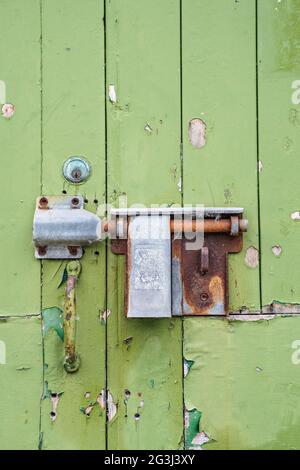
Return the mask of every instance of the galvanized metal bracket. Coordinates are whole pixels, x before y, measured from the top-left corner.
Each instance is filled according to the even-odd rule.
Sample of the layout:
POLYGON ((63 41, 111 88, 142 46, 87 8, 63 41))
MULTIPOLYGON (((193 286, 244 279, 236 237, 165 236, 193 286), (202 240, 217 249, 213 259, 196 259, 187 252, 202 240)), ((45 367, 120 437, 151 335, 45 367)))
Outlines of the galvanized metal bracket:
POLYGON ((113 210, 112 213, 116 219, 115 223, 116 227, 122 227, 124 238, 118 238, 111 240, 111 246, 112 252, 118 255, 126 255, 126 263, 125 312, 127 317, 153 317, 185 315, 226 315, 228 311, 228 278, 227 259, 229 253, 237 253, 242 250, 243 242, 243 234, 247 229, 248 222, 243 217, 243 208, 208 208, 203 211, 203 218, 197 226, 196 215, 192 209, 175 209, 169 208, 164 210, 158 209, 156 213, 159 218, 164 221, 164 232, 166 232, 165 226, 166 222, 169 230, 169 237, 165 237, 164 242, 155 246, 150 238, 142 241, 132 240, 132 226, 138 226, 141 233, 147 222, 146 219, 154 219, 152 210, 126 209, 113 210), (198 231, 203 233, 203 238, 198 246, 191 247, 190 233, 198 231), (145 281, 144 287, 137 281, 136 271, 145 281), (191 216, 187 221, 178 219, 179 214, 191 216), (171 302, 165 301, 168 295, 171 302), (178 237, 178 232, 182 232, 182 236, 178 237))
POLYGON ((82 196, 42 196, 37 199, 33 225, 33 240, 35 247, 35 257, 39 259, 74 259, 81 258, 83 253, 82 247, 88 245, 101 239, 102 223, 100 218, 96 215, 84 209, 84 200, 82 196))

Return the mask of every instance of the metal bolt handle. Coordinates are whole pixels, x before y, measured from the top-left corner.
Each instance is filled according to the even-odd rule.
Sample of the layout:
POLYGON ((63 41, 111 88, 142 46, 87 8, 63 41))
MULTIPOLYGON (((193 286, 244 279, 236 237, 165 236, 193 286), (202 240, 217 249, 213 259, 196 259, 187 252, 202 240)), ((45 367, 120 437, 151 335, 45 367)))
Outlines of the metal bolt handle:
POLYGON ((68 276, 65 294, 64 311, 64 333, 65 355, 64 367, 67 372, 70 373, 76 372, 79 368, 80 364, 80 358, 78 354, 76 354, 75 342, 76 338, 76 299, 75 286, 81 271, 81 263, 77 260, 68 263, 66 268, 68 276))

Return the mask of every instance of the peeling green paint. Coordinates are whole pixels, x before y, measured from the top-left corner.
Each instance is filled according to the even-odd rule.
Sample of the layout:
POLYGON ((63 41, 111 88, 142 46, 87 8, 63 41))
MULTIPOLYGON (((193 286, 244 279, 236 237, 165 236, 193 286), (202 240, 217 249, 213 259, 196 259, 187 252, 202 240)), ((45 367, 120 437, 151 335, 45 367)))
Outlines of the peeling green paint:
POLYGON ((107 442, 109 449, 171 449, 185 447, 194 449, 250 449, 300 449, 300 340, 299 227, 298 166, 300 85, 300 0, 185 0, 151 0, 63 0, 0 0, 1 26, 0 37, 1 81, 5 79, 7 99, 17 107, 12 120, 0 118, 1 152, 5 176, 1 185, 6 198, 0 229, 4 243, 0 244, 2 268, 0 275, 0 346, 6 357, 1 361, 0 416, 0 441, 2 449, 103 449, 107 442), (117 205, 120 197, 128 196, 128 205, 137 201, 145 203, 228 205, 244 206, 250 229, 245 235, 244 252, 229 259, 229 296, 232 315, 227 319, 189 318, 167 321, 124 319, 124 260, 113 255, 104 243, 86 249, 82 262, 83 272, 78 289, 78 347, 83 363, 76 376, 69 377, 63 368, 64 359, 63 304, 67 274, 64 261, 35 261, 31 242, 34 199, 42 190, 46 194, 84 194, 88 210, 98 211, 105 200, 117 205), (91 178, 78 188, 64 181, 61 172, 63 161, 72 154, 83 154, 92 164, 91 178), (205 145, 190 145, 188 124, 202 116, 207 132, 205 145), (257 169, 259 178, 261 234, 258 225, 257 169), (183 390, 186 410, 186 428, 182 422, 183 390), (104 60, 104 16, 106 28, 106 64, 104 60), (259 136, 259 156, 257 152, 257 121, 259 136), (20 161, 20 140, 23 154, 20 161))
POLYGON ((52 307, 44 309, 43 308, 42 315, 43 327, 42 329, 44 338, 47 335, 50 329, 53 329, 57 334, 62 341, 64 341, 64 334, 63 321, 64 323, 63 314, 63 310, 57 307, 52 307))
POLYGON ((188 374, 194 363, 194 361, 186 359, 185 357, 184 359, 184 376, 185 378, 188 374))
POLYGON ((185 337, 184 354, 195 361, 192 371, 185 379, 185 403, 187 408, 201 410, 201 430, 207 434, 210 440, 205 445, 205 449, 296 449, 300 447, 300 404, 299 400, 300 386, 300 367, 297 349, 300 343, 294 343, 299 339, 300 323, 300 315, 276 316, 270 321, 238 321, 230 322, 225 319, 200 318, 196 319, 185 319, 185 337))
POLYGON ((200 430, 200 420, 202 415, 201 412, 194 408, 191 410, 186 410, 185 423, 185 447, 188 449, 192 449, 193 447, 192 441, 199 432, 200 430))

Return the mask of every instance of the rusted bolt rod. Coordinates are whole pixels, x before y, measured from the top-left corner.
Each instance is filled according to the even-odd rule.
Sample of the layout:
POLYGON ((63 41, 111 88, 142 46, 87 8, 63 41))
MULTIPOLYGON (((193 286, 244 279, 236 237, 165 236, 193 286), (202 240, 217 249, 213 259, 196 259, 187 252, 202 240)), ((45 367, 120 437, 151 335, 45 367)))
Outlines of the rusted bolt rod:
MULTIPOLYGON (((213 219, 195 220, 181 220, 171 219, 170 223, 171 227, 171 232, 190 232, 203 231, 209 233, 230 233, 232 224, 230 219, 221 219, 217 220, 213 219)), ((248 221, 245 219, 239 219, 239 231, 243 232, 247 231, 248 221)))
MULTIPOLYGON (((230 219, 222 219, 216 220, 216 219, 192 220, 184 220, 170 219, 170 228, 172 233, 177 232, 201 232, 203 231, 209 233, 230 233, 232 224, 230 219)), ((106 221, 103 226, 105 232, 116 233, 116 221, 106 221)), ((239 219, 239 232, 246 232, 248 227, 248 219, 239 219)), ((126 223, 128 222, 124 221, 124 230, 127 230, 126 223)))

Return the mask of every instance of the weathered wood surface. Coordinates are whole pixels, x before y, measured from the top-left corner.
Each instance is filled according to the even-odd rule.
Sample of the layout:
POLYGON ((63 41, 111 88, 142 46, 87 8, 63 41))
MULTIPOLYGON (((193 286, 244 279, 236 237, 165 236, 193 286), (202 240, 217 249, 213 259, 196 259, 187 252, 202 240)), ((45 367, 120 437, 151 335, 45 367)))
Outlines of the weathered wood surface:
POLYGON ((273 317, 275 312, 299 313, 298 258, 299 199, 297 194, 300 86, 299 65, 299 0, 151 0, 0 0, 1 29, 0 34, 0 104, 15 104, 15 113, 10 119, 0 116, 1 159, 4 194, 1 222, 0 319, 0 449, 174 449, 183 448, 226 449, 299 448, 298 366, 299 362, 298 315, 273 317), (160 320, 124 319, 124 257, 111 254, 109 242, 85 250, 77 292, 77 347, 82 359, 80 370, 72 376, 63 370, 62 312, 64 297, 64 262, 35 261, 31 239, 35 199, 39 194, 59 195, 63 193, 84 195, 89 210, 101 212, 101 204, 204 204, 208 206, 243 206, 250 225, 242 252, 229 258, 230 318, 175 318, 160 320), (90 179, 78 187, 66 184, 62 176, 62 163, 72 155, 82 155, 93 165, 90 179))

